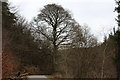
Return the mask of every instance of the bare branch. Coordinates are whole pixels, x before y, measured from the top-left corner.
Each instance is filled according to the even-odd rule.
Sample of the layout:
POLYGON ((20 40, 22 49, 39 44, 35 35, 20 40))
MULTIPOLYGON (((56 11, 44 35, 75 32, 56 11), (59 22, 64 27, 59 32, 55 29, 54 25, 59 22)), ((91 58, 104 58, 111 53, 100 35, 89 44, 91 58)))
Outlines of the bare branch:
POLYGON ((62 34, 60 33, 64 33, 62 32, 67 28, 67 24, 66 23, 65 27, 64 27, 59 31, 57 32, 59 32, 57 36, 57 38, 62 34))
POLYGON ((65 37, 64 35, 64 38, 59 42, 58 42, 57 46, 58 46, 66 40, 69 35, 68 33, 65 37))

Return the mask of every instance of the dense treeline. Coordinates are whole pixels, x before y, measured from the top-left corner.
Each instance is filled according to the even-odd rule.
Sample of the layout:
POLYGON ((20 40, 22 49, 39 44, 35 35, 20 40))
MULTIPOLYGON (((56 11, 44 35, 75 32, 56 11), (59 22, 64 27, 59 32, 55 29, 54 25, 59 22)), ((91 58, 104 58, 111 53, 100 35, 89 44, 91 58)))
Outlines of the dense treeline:
MULTIPOLYGON (((18 15, 17 10, 16 12, 14 8, 10 8, 8 3, 4 2, 2 2, 2 48, 3 54, 2 52, 3 64, 3 77, 9 77, 14 76, 18 73, 17 72, 33 74, 37 74, 56 75, 62 75, 63 77, 72 78, 113 78, 120 77, 120 53, 119 55, 120 49, 120 31, 119 29, 115 31, 115 29, 113 29, 113 34, 111 33, 108 38, 105 38, 104 42, 100 44, 98 42, 97 44, 97 39, 91 34, 87 25, 83 26, 79 25, 71 15, 69 11, 64 9, 61 5, 51 4, 45 5, 43 9, 39 11, 39 13, 31 22, 27 22, 22 16, 18 15)), ((116 8, 116 11, 119 11, 119 8, 116 8)), ((119 15, 118 17, 118 24, 119 22, 119 15)), ((117 4, 119 3, 118 1, 117 4)))
POLYGON ((20 16, 15 16, 18 14, 10 11, 8 3, 2 2, 2 22, 2 39, 3 43, 2 46, 3 54, 3 78, 4 76, 9 77, 10 75, 14 75, 18 73, 16 72, 25 72, 25 71, 32 74, 36 73, 39 74, 51 74, 52 72, 52 66, 53 66, 52 62, 52 58, 46 51, 46 50, 50 52, 49 53, 50 55, 51 51, 47 46, 45 46, 44 42, 40 41, 35 41, 35 38, 31 35, 31 31, 29 27, 29 25, 25 19, 20 16), (41 43, 41 46, 44 46, 42 49, 40 49, 38 43, 41 43), (40 72, 39 70, 40 68, 40 72))

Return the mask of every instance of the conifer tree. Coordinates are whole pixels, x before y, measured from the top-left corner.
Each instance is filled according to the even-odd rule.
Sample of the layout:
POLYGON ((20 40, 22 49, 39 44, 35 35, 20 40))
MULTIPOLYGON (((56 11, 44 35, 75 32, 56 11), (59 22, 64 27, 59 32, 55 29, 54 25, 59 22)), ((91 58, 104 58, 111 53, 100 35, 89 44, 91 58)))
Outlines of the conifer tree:
POLYGON ((116 54, 116 60, 115 58, 117 72, 117 78, 120 78, 120 1, 118 1, 120 0, 116 1, 117 7, 116 6, 115 10, 118 14, 116 21, 118 22, 118 30, 115 32, 114 37, 115 42, 117 46, 117 47, 116 51, 117 49, 116 54))

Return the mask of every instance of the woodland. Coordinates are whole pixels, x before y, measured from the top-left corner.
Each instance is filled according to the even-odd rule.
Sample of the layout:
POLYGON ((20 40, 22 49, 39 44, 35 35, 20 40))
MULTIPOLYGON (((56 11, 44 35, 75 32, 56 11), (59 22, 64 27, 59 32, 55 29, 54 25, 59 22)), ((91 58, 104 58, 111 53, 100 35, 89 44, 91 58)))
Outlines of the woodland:
POLYGON ((118 28, 113 28, 113 29, 107 38, 107 36, 104 37, 104 41, 101 43, 99 43, 96 37, 92 34, 90 32, 89 26, 86 25, 82 26, 74 19, 68 10, 64 9, 61 5, 53 4, 48 4, 43 7, 44 8, 39 11, 39 14, 35 16, 31 22, 29 22, 22 16, 18 14, 18 10, 14 7, 10 7, 10 4, 7 2, 1 2, 2 4, 2 77, 4 78, 8 78, 12 76, 17 76, 15 75, 19 72, 22 74, 27 73, 31 75, 61 75, 63 79, 64 78, 116 78, 120 79, 120 14, 119 16, 120 10, 120 1, 116 1, 116 5, 115 10, 118 14, 115 21, 118 23, 118 28))

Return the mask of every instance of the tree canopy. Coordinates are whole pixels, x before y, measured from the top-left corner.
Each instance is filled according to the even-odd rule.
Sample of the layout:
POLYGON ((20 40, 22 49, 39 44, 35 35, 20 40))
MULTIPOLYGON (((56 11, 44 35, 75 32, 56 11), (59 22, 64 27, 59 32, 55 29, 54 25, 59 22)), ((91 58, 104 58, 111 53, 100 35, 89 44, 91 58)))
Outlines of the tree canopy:
POLYGON ((59 44, 60 45, 68 40, 68 38, 70 35, 69 33, 71 29, 71 27, 73 27, 74 20, 72 18, 70 13, 68 12, 70 11, 68 11, 63 8, 62 7, 62 6, 54 4, 49 4, 45 6, 44 7, 41 11, 40 9, 40 12, 35 20, 36 24, 34 25, 38 27, 36 27, 36 32, 39 33, 40 33, 48 40, 52 43, 53 49, 57 50, 59 48, 59 44))

